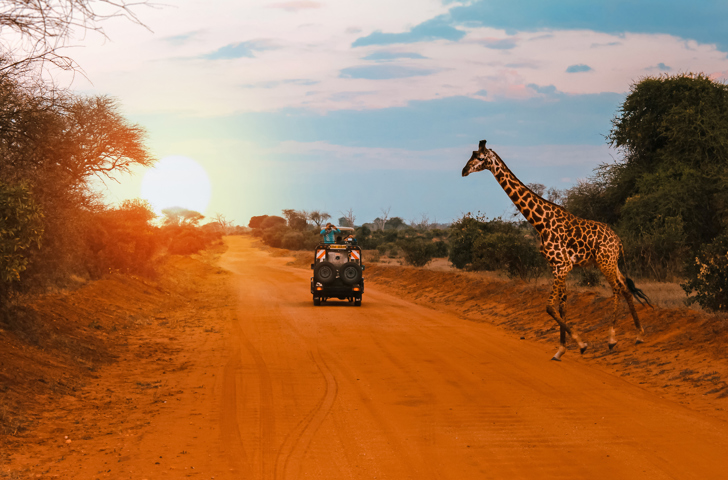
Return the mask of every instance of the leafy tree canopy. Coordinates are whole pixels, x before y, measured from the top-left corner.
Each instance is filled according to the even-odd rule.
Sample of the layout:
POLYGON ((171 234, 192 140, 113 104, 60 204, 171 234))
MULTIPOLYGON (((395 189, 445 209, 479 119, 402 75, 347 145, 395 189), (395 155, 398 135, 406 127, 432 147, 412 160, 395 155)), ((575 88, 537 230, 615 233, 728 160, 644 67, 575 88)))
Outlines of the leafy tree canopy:
POLYGON ((569 191, 565 203, 566 208, 578 215, 616 225, 619 233, 639 238, 644 234, 655 235, 655 229, 674 229, 675 225, 683 225, 683 239, 674 245, 683 244, 695 252, 701 244, 709 242, 725 228, 728 210, 728 85, 713 80, 702 74, 682 74, 673 76, 647 77, 631 86, 631 90, 613 121, 607 140, 624 154, 621 161, 600 166, 591 181, 581 183, 569 191))

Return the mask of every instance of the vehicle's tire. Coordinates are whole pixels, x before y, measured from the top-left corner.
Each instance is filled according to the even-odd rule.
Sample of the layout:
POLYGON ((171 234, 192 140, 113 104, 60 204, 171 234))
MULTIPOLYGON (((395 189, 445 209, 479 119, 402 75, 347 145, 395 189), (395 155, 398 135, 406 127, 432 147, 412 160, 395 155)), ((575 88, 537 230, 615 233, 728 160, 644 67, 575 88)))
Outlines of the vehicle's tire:
POLYGON ((361 298, 359 298, 355 300, 354 305, 355 306, 359 307, 361 306, 361 302, 362 302, 361 298))
POLYGON ((337 271, 335 266, 331 263, 327 261, 323 261, 316 264, 314 268, 314 279, 323 285, 326 285, 332 282, 336 277, 337 271))
POLYGON ((347 262, 340 267, 339 272, 340 277, 344 284, 348 285, 352 285, 356 284, 360 282, 362 278, 362 270, 360 265, 354 262, 347 262))
POLYGON ((321 298, 319 297, 314 296, 313 298, 313 302, 314 306, 320 306, 321 304, 321 298))

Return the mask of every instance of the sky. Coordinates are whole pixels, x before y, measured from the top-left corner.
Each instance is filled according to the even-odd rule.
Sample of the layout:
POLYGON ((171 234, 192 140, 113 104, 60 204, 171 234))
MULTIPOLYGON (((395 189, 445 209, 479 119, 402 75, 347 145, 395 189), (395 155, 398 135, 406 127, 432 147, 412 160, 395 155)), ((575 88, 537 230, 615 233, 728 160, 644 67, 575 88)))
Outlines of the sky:
MULTIPOLYGON (((323 210, 336 219, 352 208, 358 224, 372 221, 384 208, 408 221, 450 222, 471 211, 494 217, 511 212, 510 201, 489 172, 462 178, 461 170, 480 140, 485 139, 522 181, 565 190, 591 175, 596 166, 620 160, 620 152, 609 149, 605 139, 630 87, 644 77, 700 71, 721 82, 728 80, 728 2, 707 0, 684 1, 486 0, 462 1, 440 0, 294 0, 290 1, 178 0, 169 4, 134 9, 146 28, 120 18, 104 23, 106 39, 92 32, 76 39, 68 52, 85 72, 71 80, 58 73, 78 93, 116 97, 127 119, 147 129, 149 150, 160 159, 184 157, 203 167, 199 189, 208 189, 209 202, 202 213, 210 218, 220 214, 242 226, 254 215, 280 215, 282 209, 323 210)), ((141 196, 146 172, 140 170, 104 191, 110 202, 141 196)), ((194 182, 183 187, 190 197, 197 195, 194 182)))

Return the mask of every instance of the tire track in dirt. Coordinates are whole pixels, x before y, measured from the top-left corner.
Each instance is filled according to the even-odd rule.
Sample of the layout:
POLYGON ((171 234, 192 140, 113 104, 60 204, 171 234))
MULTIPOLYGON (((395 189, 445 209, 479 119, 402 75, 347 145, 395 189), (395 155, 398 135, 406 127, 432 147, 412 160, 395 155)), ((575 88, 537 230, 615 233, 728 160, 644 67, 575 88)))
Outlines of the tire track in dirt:
POLYGON ((242 369, 242 364, 240 358, 240 351, 236 350, 231 357, 224 368, 224 374, 222 392, 222 414, 220 417, 220 428, 223 444, 227 446, 226 452, 228 459, 236 472, 247 476, 251 470, 250 460, 244 447, 238 421, 237 414, 238 399, 237 392, 238 384, 237 380, 238 372, 242 369))
POLYGON ((260 457, 257 467, 260 479, 269 478, 269 472, 271 472, 269 452, 275 451, 275 414, 274 397, 271 376, 264 358, 247 337, 244 333, 239 320, 234 323, 235 336, 245 348, 253 360, 259 384, 258 390, 259 394, 258 431, 259 440, 258 445, 258 453, 260 457))
POLYGON ((319 402, 310 412, 294 429, 290 431, 280 448, 276 459, 275 480, 285 480, 299 478, 301 469, 301 464, 311 442, 331 410, 338 394, 338 382, 317 349, 310 352, 312 359, 325 381, 325 391, 319 402))

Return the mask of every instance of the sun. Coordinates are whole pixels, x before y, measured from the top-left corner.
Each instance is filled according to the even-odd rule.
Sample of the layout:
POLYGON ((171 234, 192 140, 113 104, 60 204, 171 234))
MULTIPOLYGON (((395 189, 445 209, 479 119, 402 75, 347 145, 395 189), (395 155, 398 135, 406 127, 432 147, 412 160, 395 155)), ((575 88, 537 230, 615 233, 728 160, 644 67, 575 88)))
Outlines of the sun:
POLYGON ((203 167, 192 159, 182 156, 168 156, 163 158, 152 168, 147 171, 141 182, 141 197, 149 201, 156 212, 160 214, 162 209, 173 207, 179 207, 204 213, 209 203, 211 196, 211 185, 207 174, 203 167))

